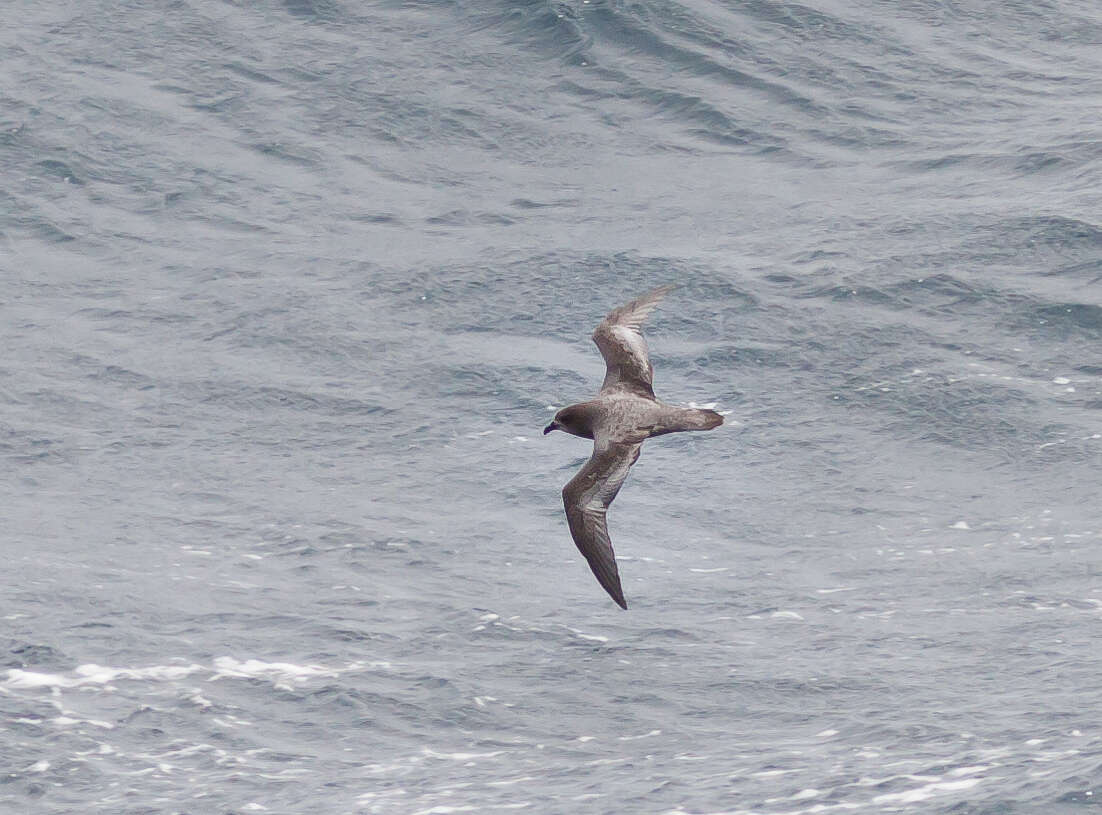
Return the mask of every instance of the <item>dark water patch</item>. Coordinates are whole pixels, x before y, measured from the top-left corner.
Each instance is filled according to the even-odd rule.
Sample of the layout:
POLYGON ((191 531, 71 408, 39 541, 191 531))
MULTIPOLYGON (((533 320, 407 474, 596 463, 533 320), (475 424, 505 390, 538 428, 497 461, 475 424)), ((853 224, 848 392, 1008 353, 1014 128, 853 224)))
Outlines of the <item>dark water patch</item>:
MULTIPOLYGON (((189 107, 200 112, 231 116, 244 113, 248 107, 250 100, 246 94, 238 91, 229 91, 220 89, 208 96, 194 95, 189 107)), ((188 95, 193 96, 190 91, 184 90, 188 95)))
MULTIPOLYGON (((726 370, 735 370, 760 367, 783 370, 803 366, 800 355, 787 348, 756 346, 740 344, 726 347, 713 346, 706 351, 693 356, 693 364, 704 370, 713 370, 717 367, 726 370)), ((656 360, 661 358, 655 354, 656 360)))
POLYGON ((8 147, 13 148, 22 145, 26 129, 25 123, 16 124, 10 120, 5 121, 0 121, 0 147, 8 147))
POLYGON ((97 324, 97 329, 110 332, 128 332, 134 330, 135 325, 149 326, 154 325, 180 326, 194 322, 195 317, 190 314, 147 309, 136 309, 132 310, 115 308, 86 307, 77 310, 73 313, 87 319, 97 324))
POLYGON ((611 91, 596 85, 583 82, 581 77, 558 80, 554 88, 572 96, 576 96, 591 102, 616 98, 616 94, 611 91))
POLYGON ((333 0, 282 0, 283 8, 293 17, 310 22, 335 22, 342 17, 343 9, 342 4, 333 0))
POLYGON ((762 2, 762 0, 753 0, 741 6, 741 11, 752 19, 785 30, 803 40, 826 38, 843 42, 850 45, 856 42, 882 42, 882 37, 870 37, 865 30, 846 21, 805 5, 791 2, 762 2))
MULTIPOLYGON (((0 424, 0 451, 10 455, 23 456, 33 459, 58 453, 54 446, 61 444, 60 440, 47 437, 42 432, 33 430, 29 428, 19 428, 6 422, 0 424)), ((33 394, 27 394, 24 398, 13 400, 15 404, 25 405, 34 405, 36 401, 33 394)))
MULTIPOLYGON (((28 389, 20 394, 20 399, 32 409, 29 415, 36 421, 57 421, 61 427, 114 427, 126 411, 117 405, 94 394, 89 394, 86 386, 81 388, 42 388, 28 389)), ((49 444, 59 443, 59 439, 50 439, 45 434, 37 435, 36 443, 44 441, 49 444)))
POLYGON ((708 278, 700 279, 697 266, 674 258, 647 258, 628 253, 582 255, 570 252, 507 259, 498 263, 474 263, 460 266, 448 264, 429 270, 396 269, 378 276, 371 289, 371 298, 386 303, 389 311, 401 315, 408 325, 433 326, 435 330, 473 332, 499 331, 526 336, 545 337, 550 332, 574 342, 588 335, 608 310, 629 297, 672 280, 693 280, 685 295, 691 297, 697 286, 719 298, 737 297, 735 308, 752 302, 743 289, 725 287, 722 276, 710 271, 708 278), (583 300, 583 313, 572 307, 574 292, 594 291, 583 300), (594 282, 611 274, 617 282, 594 289, 594 282), (496 299, 504 294, 510 303, 505 309, 496 305, 496 299))
POLYGON ((402 226, 402 219, 397 215, 393 213, 356 213, 348 216, 349 220, 360 223, 397 226, 402 226))
POLYGON ((695 642, 699 642, 700 638, 691 631, 668 627, 664 628, 650 628, 641 633, 644 642, 652 643, 658 641, 695 642))
POLYGON ((312 169, 319 167, 322 163, 320 155, 314 150, 300 146, 283 143, 268 142, 252 144, 253 149, 266 156, 307 168, 312 169))
POLYGON ((36 162, 35 166, 43 176, 51 178, 70 184, 78 186, 83 186, 84 182, 76 172, 64 161, 52 159, 36 162))
POLYGON ((7 219, 7 228, 17 234, 24 234, 38 241, 49 244, 62 244, 77 241, 79 237, 60 225, 42 216, 31 214, 23 214, 7 219))
POLYGON ((947 273, 940 273, 925 277, 907 280, 885 287, 884 293, 895 308, 917 308, 948 315, 954 315, 978 308, 989 308, 1007 299, 1007 295, 987 286, 981 287, 947 273))
POLYGON ((1058 215, 976 221, 954 249, 959 261, 974 268, 980 264, 993 265, 1031 275, 1089 274, 1102 259, 1102 229, 1090 221, 1058 215))
POLYGON ((1069 277, 1086 278, 1087 285, 1102 282, 1102 256, 1098 259, 1072 263, 1039 272, 1040 275, 1052 277, 1065 276, 1069 277))
MULTIPOLYGON (((652 88, 641 92, 641 97, 646 100, 655 111, 683 123, 691 122, 701 125, 690 130, 693 134, 731 145, 759 145, 763 134, 735 125, 732 119, 698 96, 690 96, 679 92, 652 88)), ((767 146, 777 148, 779 144, 772 142, 767 146)))
POLYGON ((943 445, 950 448, 990 453, 1009 463, 1080 456, 1087 450, 1080 445, 1067 446, 1072 428, 1048 421, 1038 395, 1024 389, 1029 385, 1024 379, 1020 385, 987 379, 956 379, 899 366, 896 370, 883 369, 850 377, 835 404, 850 409, 859 408, 868 420, 877 415, 877 431, 893 437, 943 445))
POLYGON ((49 645, 10 638, 0 639, 0 663, 8 668, 39 671, 60 671, 71 665, 71 658, 59 650, 49 645))
POLYGON ((1075 336, 1082 336, 1092 339, 1098 339, 1102 334, 1102 306, 1084 303, 1057 303, 1051 304, 1037 305, 1018 315, 1022 326, 1032 328, 1031 333, 1054 339, 1065 339, 1075 336))
POLYGON ((594 60, 591 52, 592 36, 587 33, 582 22, 584 16, 570 4, 540 0, 522 0, 513 3, 483 5, 481 12, 474 15, 474 31, 491 30, 512 45, 519 45, 545 59, 552 58, 572 65, 594 65, 594 60))
POLYGON ((103 382, 130 388, 145 390, 155 387, 154 380, 146 375, 113 364, 95 364, 96 370, 90 370, 87 374, 88 378, 103 382))
POLYGON ((390 413, 389 409, 380 404, 358 399, 270 386, 254 386, 241 383, 231 385, 221 382, 197 383, 202 402, 215 404, 246 413, 270 408, 338 416, 369 416, 390 413))
MULTIPOLYGON (((981 325, 1000 335, 1027 335, 1053 340, 1065 340, 1074 338, 1095 339, 1102 333, 1102 307, 1092 303, 1076 302, 1046 303, 1023 291, 1017 291, 1000 281, 1000 285, 978 280, 972 274, 968 280, 954 274, 940 273, 874 287, 864 283, 833 284, 802 289, 796 296, 800 298, 827 299, 869 319, 868 308, 881 308, 893 312, 913 311, 934 317, 954 335, 963 338, 981 325)), ((951 336, 938 330, 943 339, 951 336)))
MULTIPOLYGON (((492 364, 454 364, 442 368, 428 369, 432 380, 440 383, 438 392, 443 395, 474 400, 481 404, 506 397, 521 396, 526 381, 535 387, 542 379, 546 385, 547 371, 541 368, 520 369, 492 364)), ((544 400, 537 397, 530 397, 524 401, 529 410, 542 408, 544 400)), ((511 398, 500 409, 506 411, 512 411, 520 407, 511 398)))
MULTIPOLYGON (((874 147, 889 148, 904 148, 907 143, 896 130, 864 125, 841 124, 827 129, 816 127, 809 127, 806 133, 823 143, 855 151, 864 151, 874 147)), ((830 166, 830 162, 823 162, 820 166, 830 166)))
POLYGON ((584 24, 601 46, 613 45, 619 53, 619 59, 606 59, 604 67, 595 72, 606 85, 621 88, 615 93, 618 97, 636 100, 682 127, 689 134, 724 145, 755 148, 794 156, 798 154, 787 140, 764 126, 752 126, 743 117, 737 122, 725 109, 723 88, 743 89, 763 96, 771 103, 796 106, 807 112, 817 107, 811 99, 796 92, 779 78, 769 78, 730 66, 726 60, 718 60, 665 39, 645 26, 603 5, 594 5, 584 13, 584 24), (683 73, 717 81, 719 87, 704 94, 689 91, 673 81, 660 85, 643 70, 635 70, 630 63, 641 56, 660 65, 677 64, 683 73))
POLYGON ((1016 155, 1013 162, 1013 169, 1016 173, 1029 176, 1034 176, 1042 173, 1060 170, 1074 165, 1065 156, 1050 152, 1028 152, 1028 153, 1016 155))
POLYGON ((791 256, 790 262, 797 265, 830 266, 841 262, 852 257, 850 253, 845 251, 826 249, 814 249, 812 250, 803 250, 791 256))
POLYGON ((1071 169, 1081 165, 1086 160, 1054 151, 1016 151, 1004 153, 951 153, 923 159, 892 162, 888 165, 915 172, 933 172, 950 169, 955 172, 970 171, 980 174, 994 171, 1012 176, 1024 176, 1031 177, 1044 173, 1071 169))
POLYGON ((829 299, 837 303, 855 303, 859 305, 883 305, 901 308, 906 307, 899 303, 887 293, 877 288, 866 285, 839 285, 835 284, 815 288, 800 295, 802 297, 817 299, 829 299))
POLYGON ((529 210, 534 210, 559 207, 576 207, 581 203, 579 199, 562 199, 553 201, 541 202, 523 198, 518 198, 511 201, 510 204, 518 209, 529 210))
POLYGON ((732 87, 744 87, 763 93, 772 102, 795 107, 805 113, 823 112, 812 99, 796 91, 791 87, 777 80, 768 79, 713 61, 707 54, 694 51, 663 38, 654 31, 629 16, 615 12, 611 6, 602 3, 593 5, 591 10, 586 13, 585 19, 599 35, 602 44, 615 43, 629 55, 643 54, 666 66, 675 66, 692 75, 717 78, 732 87))
POLYGON ((280 84, 279 80, 268 74, 246 65, 241 62, 237 61, 233 62, 224 63, 222 67, 250 80, 267 84, 280 84))
POLYGON ((1005 222, 999 226, 1006 234, 1014 236, 1016 245, 1029 247, 1044 246, 1063 252, 1086 251, 1096 251, 1102 254, 1102 228, 1082 220, 1061 216, 1048 216, 1044 217, 1024 218, 1005 222))
POLYGON ((516 223, 516 219, 503 214, 471 212, 466 210, 455 210, 439 215, 426 218, 425 223, 434 226, 464 226, 471 225, 510 226, 516 223))

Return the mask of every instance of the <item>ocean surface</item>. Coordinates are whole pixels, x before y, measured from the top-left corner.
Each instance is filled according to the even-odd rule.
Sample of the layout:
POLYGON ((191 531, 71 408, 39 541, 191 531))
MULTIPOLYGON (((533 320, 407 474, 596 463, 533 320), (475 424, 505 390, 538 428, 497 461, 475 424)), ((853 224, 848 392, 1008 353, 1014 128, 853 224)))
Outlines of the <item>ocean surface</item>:
POLYGON ((1102 6, 1094 0, 727 0, 408 1, 10 3, 0 44, 0 813, 427 815, 450 813, 1090 815, 1102 802, 1102 6), (724 428, 649 441, 608 517, 630 610, 621 612, 596 583, 568 535, 559 490, 591 453, 588 441, 540 431, 556 409, 594 394, 605 369, 589 332, 613 306, 670 281, 679 284, 646 326, 660 398, 722 410, 724 428))

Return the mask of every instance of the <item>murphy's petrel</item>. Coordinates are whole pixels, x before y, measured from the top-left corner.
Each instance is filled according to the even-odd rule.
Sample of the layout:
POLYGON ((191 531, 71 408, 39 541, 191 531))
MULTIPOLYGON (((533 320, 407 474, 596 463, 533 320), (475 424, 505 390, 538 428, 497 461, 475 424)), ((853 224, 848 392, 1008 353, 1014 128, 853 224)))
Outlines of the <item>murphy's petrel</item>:
POLYGON ((710 430, 724 423, 720 414, 710 410, 682 408, 664 404, 656 398, 652 387, 653 373, 641 327, 648 315, 674 286, 662 286, 612 311, 591 335, 606 363, 607 371, 597 398, 561 409, 544 431, 544 435, 556 429, 594 441, 593 455, 561 492, 572 537, 602 587, 621 608, 627 608, 607 527, 606 512, 625 481, 630 467, 638 460, 644 439, 673 432, 710 430))

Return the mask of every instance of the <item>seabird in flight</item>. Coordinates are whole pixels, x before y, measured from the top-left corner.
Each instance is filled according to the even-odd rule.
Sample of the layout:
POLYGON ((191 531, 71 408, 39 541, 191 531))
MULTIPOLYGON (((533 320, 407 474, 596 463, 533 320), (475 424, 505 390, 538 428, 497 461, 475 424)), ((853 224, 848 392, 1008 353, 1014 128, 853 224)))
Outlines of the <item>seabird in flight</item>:
POLYGON ((545 435, 556 429, 594 441, 593 455, 562 491, 569 527, 574 540, 600 584, 621 608, 627 608, 607 527, 606 512, 625 481, 630 467, 638 460, 644 439, 673 432, 711 430, 724 423, 720 414, 710 410, 675 407, 658 401, 652 388, 653 370, 640 326, 673 286, 662 286, 612 311, 591 335, 608 367, 599 394, 592 400, 562 408, 543 431, 545 435))

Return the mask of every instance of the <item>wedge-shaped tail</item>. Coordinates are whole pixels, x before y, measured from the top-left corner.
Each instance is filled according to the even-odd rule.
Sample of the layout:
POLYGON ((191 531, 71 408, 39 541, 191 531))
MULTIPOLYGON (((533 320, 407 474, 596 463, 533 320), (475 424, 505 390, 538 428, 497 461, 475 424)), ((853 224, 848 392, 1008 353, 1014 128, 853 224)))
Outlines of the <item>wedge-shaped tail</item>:
POLYGON ((649 429, 645 437, 653 437, 676 432, 691 431, 704 431, 713 429, 723 424, 723 417, 714 411, 705 409, 683 408, 668 406, 663 406, 653 427, 649 429))
POLYGON ((672 428, 673 432, 684 431, 703 431, 713 429, 723 424, 723 418, 719 413, 706 409, 683 409, 678 415, 675 424, 679 425, 672 428))

